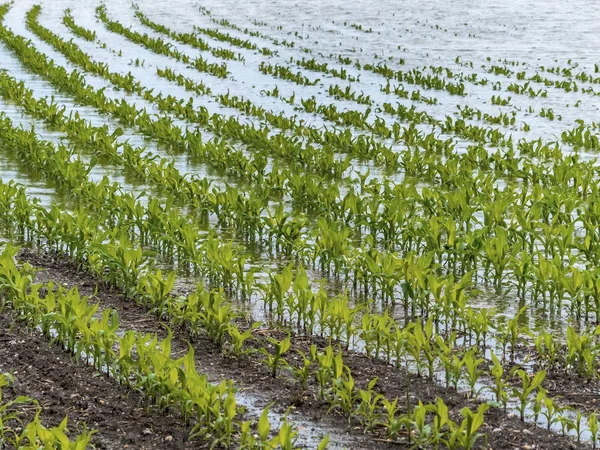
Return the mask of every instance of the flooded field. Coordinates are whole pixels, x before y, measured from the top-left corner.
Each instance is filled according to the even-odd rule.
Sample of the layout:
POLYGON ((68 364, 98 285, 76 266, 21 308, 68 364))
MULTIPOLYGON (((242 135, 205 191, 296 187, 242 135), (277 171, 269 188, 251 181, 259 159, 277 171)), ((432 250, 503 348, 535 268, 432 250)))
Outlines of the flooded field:
POLYGON ((595 34, 596 3, 512 2, 483 7, 473 2, 232 2, 21 2, 0 5, 0 279, 2 332, 0 340, 0 446, 41 445, 47 448, 145 448, 526 448, 594 448, 598 433, 600 329, 600 186, 598 182, 600 63, 595 34))

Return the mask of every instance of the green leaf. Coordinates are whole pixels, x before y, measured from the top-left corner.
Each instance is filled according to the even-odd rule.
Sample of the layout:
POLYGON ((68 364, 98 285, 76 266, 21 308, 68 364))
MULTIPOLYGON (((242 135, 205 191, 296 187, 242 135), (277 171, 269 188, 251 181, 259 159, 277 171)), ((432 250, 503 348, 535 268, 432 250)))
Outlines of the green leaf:
POLYGON ((321 441, 319 445, 317 450, 324 450, 328 447, 330 436, 328 433, 321 441))
POLYGON ((266 442, 268 438, 271 426, 268 418, 269 408, 270 407, 266 407, 263 411, 259 420, 258 425, 258 431, 261 441, 262 442, 266 442))

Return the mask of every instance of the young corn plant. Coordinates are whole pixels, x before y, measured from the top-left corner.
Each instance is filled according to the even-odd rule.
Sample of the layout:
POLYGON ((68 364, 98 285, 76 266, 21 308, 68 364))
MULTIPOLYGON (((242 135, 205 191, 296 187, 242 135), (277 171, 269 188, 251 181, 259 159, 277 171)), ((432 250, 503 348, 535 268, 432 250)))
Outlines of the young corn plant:
POLYGON ((338 408, 348 415, 348 420, 352 420, 352 415, 357 397, 354 387, 354 381, 349 368, 344 366, 345 372, 338 378, 333 380, 332 387, 333 396, 332 405, 328 411, 338 408))
POLYGON ((421 325, 420 321, 417 321, 412 328, 412 332, 407 335, 409 351, 413 357, 414 361, 417 366, 418 375, 420 376, 420 368, 423 356, 427 362, 428 376, 431 380, 434 377, 436 353, 433 347, 432 342, 434 332, 433 329, 433 319, 431 316, 424 327, 421 325))
POLYGON ((291 336, 289 333, 286 338, 279 340, 271 337, 267 337, 267 340, 273 345, 274 349, 274 353, 272 354, 266 349, 264 347, 259 350, 266 356, 264 361, 271 370, 272 377, 275 378, 277 375, 279 367, 282 362, 287 366, 289 364, 283 359, 283 355, 287 353, 291 346, 291 336))
POLYGON ((427 416, 428 408, 420 400, 418 404, 408 415, 401 420, 403 424, 409 432, 409 438, 413 448, 424 448, 431 440, 433 432, 431 424, 427 423, 427 416))
POLYGON ((595 450, 597 445, 599 427, 598 424, 598 417, 596 411, 588 415, 587 423, 590 434, 590 438, 592 442, 593 449, 595 450))
POLYGON ((298 431, 294 429, 293 425, 289 423, 287 417, 284 417, 284 419, 280 426, 279 433, 277 437, 278 443, 278 447, 282 450, 295 450, 295 443, 298 433, 298 431))
POLYGON ((567 367, 572 367, 576 368, 577 372, 589 379, 593 378, 596 374, 595 362, 600 346, 596 342, 596 336, 600 334, 600 325, 592 332, 584 329, 579 335, 570 324, 567 328, 567 350, 566 361, 567 367))
POLYGON ((464 359, 457 356, 453 344, 456 340, 456 332, 452 332, 447 344, 440 335, 436 335, 435 337, 438 350, 438 357, 444 368, 445 372, 445 380, 446 388, 452 386, 456 391, 458 388, 458 384, 461 377, 463 365, 464 365, 464 359))
POLYGON ((320 387, 319 392, 319 397, 322 401, 326 398, 328 391, 328 387, 332 378, 332 372, 334 365, 334 353, 333 348, 330 344, 322 353, 317 353, 317 357, 318 367, 316 373, 316 377, 320 387))
POLYGON ((508 389, 509 385, 504 379, 504 370, 502 365, 500 361, 496 355, 492 352, 491 354, 493 363, 493 366, 491 370, 491 374, 494 380, 494 385, 490 388, 493 392, 495 397, 495 401, 502 405, 505 412, 507 407, 508 399, 508 389))
POLYGON ((16 409, 18 405, 31 403, 33 400, 28 397, 20 396, 13 400, 9 401, 3 401, 2 394, 2 389, 7 387, 13 383, 14 378, 9 374, 0 373, 0 449, 11 445, 16 447, 16 442, 20 439, 16 430, 11 424, 16 424, 18 428, 22 426, 22 422, 16 409))
POLYGON ((269 439, 271 429, 271 425, 268 418, 269 411, 270 405, 263 410, 263 411, 259 419, 258 424, 258 434, 262 448, 273 448, 272 445, 275 444, 275 441, 271 442, 269 439))
POLYGON ((194 293, 195 297, 190 296, 186 299, 189 301, 193 300, 198 303, 196 308, 185 308, 193 312, 196 310, 199 325, 205 330, 209 337, 217 346, 221 347, 225 335, 231 327, 231 322, 237 316, 230 304, 226 302, 223 293, 216 291, 208 292, 200 285, 194 293))
POLYGON ((510 344, 510 362, 514 363, 515 354, 517 347, 522 335, 530 335, 529 330, 525 327, 520 325, 521 318, 527 309, 527 306, 523 306, 513 318, 509 319, 504 330, 500 333, 499 337, 503 346, 503 360, 506 360, 506 350, 507 344, 510 344))
POLYGON ((399 411, 397 404, 398 402, 398 398, 395 398, 391 403, 388 399, 384 398, 382 400, 382 406, 385 413, 384 418, 377 424, 385 428, 387 437, 393 439, 397 437, 400 433, 403 427, 403 418, 399 411))
POLYGON ((577 425, 576 420, 573 419, 568 412, 572 412, 571 408, 565 406, 560 408, 560 411, 558 417, 558 422, 561 427, 561 432, 563 436, 565 436, 572 431, 576 429, 577 425))
POLYGON ((468 397, 476 399, 481 391, 487 388, 486 386, 481 387, 477 390, 476 386, 479 379, 485 372, 484 370, 480 370, 479 367, 485 360, 482 358, 476 358, 476 349, 470 349, 465 355, 462 361, 462 364, 465 368, 466 372, 465 376, 470 389, 468 397))
POLYGON ((240 332, 239 328, 234 324, 230 324, 227 330, 227 335, 229 336, 231 344, 231 351, 233 355, 238 356, 245 355, 253 351, 253 348, 244 349, 244 343, 252 338, 254 331, 260 327, 261 323, 256 321, 252 326, 243 332, 240 332))
POLYGON ((359 390, 357 414, 363 422, 365 434, 368 430, 372 429, 378 418, 377 412, 384 395, 374 393, 373 389, 378 381, 378 378, 374 378, 369 383, 366 390, 359 390))
POLYGON ((525 413, 529 397, 534 391, 540 387, 546 375, 546 371, 544 370, 537 372, 532 378, 522 369, 517 367, 512 371, 511 375, 517 375, 521 380, 521 388, 514 387, 512 390, 512 395, 517 398, 519 402, 518 409, 521 421, 525 421, 525 413))
POLYGON ((46 428, 41 424, 40 417, 41 410, 38 409, 33 420, 26 425, 21 433, 14 442, 16 448, 65 448, 78 450, 82 450, 88 448, 92 437, 95 431, 88 431, 85 426, 81 434, 77 435, 73 442, 67 434, 67 416, 58 426, 51 428, 46 428))
POLYGON ((452 422, 449 417, 449 412, 448 407, 441 398, 437 397, 435 404, 428 405, 430 410, 434 415, 432 428, 431 445, 436 448, 445 443, 446 439, 447 430, 452 422))
POLYGON ((148 272, 147 274, 142 275, 138 283, 137 291, 142 293, 140 296, 144 304, 147 305, 152 306, 157 314, 161 317, 168 309, 168 303, 171 299, 169 295, 175 284, 176 272, 169 272, 165 278, 159 268, 155 273, 148 272))
POLYGON ((534 423, 537 424, 538 422, 539 416, 541 412, 544 405, 544 400, 547 395, 547 391, 540 386, 537 393, 533 406, 532 405, 534 423))
POLYGON ((547 430, 550 430, 553 425, 560 422, 560 407, 553 399, 549 397, 545 397, 543 400, 545 410, 542 412, 542 416, 545 418, 547 430))
POLYGON ((548 370, 552 370, 558 362, 558 348, 553 335, 542 329, 535 337, 534 342, 537 352, 543 364, 548 370))
POLYGON ((581 442, 581 438, 584 431, 583 423, 583 416, 581 412, 582 411, 577 410, 574 422, 574 429, 576 433, 578 443, 581 442))
POLYGON ((484 422, 484 417, 485 413, 490 406, 486 404, 481 404, 475 413, 467 407, 463 408, 460 412, 464 418, 460 425, 449 422, 450 426, 450 435, 448 439, 448 448, 452 449, 457 448, 462 448, 466 450, 470 450, 474 448, 478 440, 483 437, 487 440, 487 436, 479 431, 484 422))
POLYGON ((313 364, 317 359, 317 349, 316 345, 312 344, 308 355, 300 350, 296 350, 302 359, 302 365, 297 368, 293 366, 290 366, 290 369, 295 378, 300 381, 301 386, 303 391, 305 391, 307 387, 308 380, 311 374, 311 368, 313 364))

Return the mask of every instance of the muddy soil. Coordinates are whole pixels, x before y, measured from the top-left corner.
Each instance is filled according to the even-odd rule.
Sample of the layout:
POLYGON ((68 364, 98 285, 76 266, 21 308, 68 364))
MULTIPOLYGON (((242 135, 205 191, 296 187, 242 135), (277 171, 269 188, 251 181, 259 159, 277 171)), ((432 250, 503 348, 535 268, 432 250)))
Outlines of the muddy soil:
MULTIPOLYGON (((263 357, 257 354, 240 358, 229 356, 204 337, 192 337, 184 330, 175 329, 172 344, 172 350, 176 358, 188 351, 188 341, 194 348, 198 372, 206 375, 210 381, 219 382, 224 379, 232 379, 238 389, 238 402, 250 407, 248 419, 254 411, 254 417, 258 416, 263 408, 272 404, 271 411, 281 418, 289 409, 289 419, 299 426, 298 446, 309 448, 316 448, 323 437, 330 433, 330 448, 346 448, 365 449, 372 448, 372 436, 364 435, 361 429, 349 424, 347 420, 334 415, 325 415, 326 409, 315 411, 308 404, 304 407, 298 407, 299 387, 294 383, 289 383, 272 377, 268 369, 262 362, 263 357)), ((27 262, 37 269, 36 282, 52 281, 68 287, 76 286, 81 294, 90 296, 92 301, 96 301, 100 304, 98 315, 104 308, 111 308, 118 311, 121 328, 135 330, 139 332, 155 333, 162 337, 166 337, 166 325, 154 315, 148 313, 146 309, 136 304, 113 289, 97 282, 88 273, 80 271, 67 259, 48 253, 38 253, 29 249, 22 249, 18 258, 21 263, 27 262)), ((377 448, 397 448, 397 444, 383 442, 377 448)))
MULTIPOLYGON (((41 421, 46 427, 57 426, 67 414, 69 418, 69 429, 73 432, 80 430, 84 422, 92 429, 99 430, 92 441, 96 448, 109 450, 126 448, 139 449, 170 448, 174 449, 209 448, 210 444, 201 442, 189 443, 186 438, 189 431, 174 414, 162 414, 148 407, 141 394, 119 385, 114 380, 101 375, 92 368, 72 361, 69 355, 57 346, 51 344, 39 333, 18 324, 13 324, 13 316, 5 310, 0 315, 0 371, 14 373, 15 384, 3 391, 4 399, 9 400, 19 395, 25 395, 37 400, 42 408, 41 421)), ((31 419, 35 411, 29 406, 22 409, 26 418, 31 419)))
MULTIPOLYGON (((364 435, 360 424, 335 411, 328 414, 329 406, 318 398, 316 382, 312 379, 307 390, 303 392, 289 374, 283 373, 277 378, 272 378, 270 372, 256 352, 238 359, 227 355, 205 338, 197 338, 194 343, 198 369, 214 380, 233 379, 240 390, 240 395, 251 401, 257 409, 274 402, 272 409, 282 414, 290 409, 290 419, 299 424, 300 444, 308 448, 315 448, 321 436, 330 432, 333 448, 410 448, 405 437, 393 442, 386 439, 380 429, 364 435)), ((68 286, 77 286, 83 295, 93 295, 97 288, 96 296, 102 308, 114 308, 119 312, 122 328, 164 334, 164 326, 155 316, 113 290, 97 283, 89 274, 80 271, 66 259, 26 249, 21 251, 19 259, 41 270, 37 275, 39 281, 52 280, 68 286)), ((358 387, 365 387, 372 378, 380 378, 375 388, 388 399, 399 398, 399 404, 405 405, 408 385, 410 404, 433 401, 440 396, 448 406, 455 420, 459 419, 459 410, 466 406, 476 410, 478 403, 450 389, 446 389, 423 378, 418 378, 381 361, 369 358, 362 354, 348 351, 344 353, 344 362, 350 369, 358 387)), ((513 415, 506 415, 500 409, 492 408, 486 414, 486 421, 482 430, 487 435, 487 447, 494 449, 545 449, 588 448, 586 444, 575 443, 572 439, 541 429, 530 423, 523 423, 513 415)), ((123 388, 113 385, 113 389, 123 393, 127 399, 134 399, 139 412, 145 414, 144 426, 139 426, 136 418, 133 430, 129 428, 128 422, 118 419, 122 414, 113 413, 112 428, 123 429, 149 440, 148 444, 128 442, 129 448, 145 448, 160 443, 166 447, 165 437, 169 435, 174 439, 168 445, 185 447, 185 430, 181 423, 174 427, 175 432, 165 435, 165 423, 172 419, 177 424, 177 418, 147 415, 141 397, 135 393, 127 394, 123 388), (155 437, 143 433, 150 428, 155 437), (152 426, 153 421, 157 422, 156 432, 152 426)), ((311 342, 323 348, 327 343, 319 338, 298 336, 293 338, 293 344, 287 359, 293 364, 296 350, 307 351, 311 342)), ((86 384, 86 380, 75 383, 86 392, 91 404, 105 398, 103 387, 86 384)), ((184 330, 175 330, 173 348, 175 353, 186 351, 189 337, 184 330)), ((122 448, 123 439, 113 433, 105 434, 103 423, 99 421, 100 433, 96 436, 108 449, 112 438, 122 448)), ((268 334, 281 339, 285 334, 277 330, 260 330, 251 346, 267 346, 265 338, 268 334)), ((101 377, 94 377, 91 369, 75 365, 70 370, 78 376, 88 376, 98 382, 113 384, 112 380, 101 377)), ((52 372, 53 359, 46 359, 47 371, 52 372)), ((93 420, 87 420, 92 427, 99 419, 95 415, 93 420)), ((44 397, 47 393, 39 387, 36 391, 44 397)), ((194 441, 193 448, 201 448, 202 444, 194 441)), ((64 394, 68 398, 72 393, 65 389, 64 394)), ((43 346, 38 337, 37 346, 43 346)), ((63 355, 62 360, 68 361, 68 357, 63 355)))

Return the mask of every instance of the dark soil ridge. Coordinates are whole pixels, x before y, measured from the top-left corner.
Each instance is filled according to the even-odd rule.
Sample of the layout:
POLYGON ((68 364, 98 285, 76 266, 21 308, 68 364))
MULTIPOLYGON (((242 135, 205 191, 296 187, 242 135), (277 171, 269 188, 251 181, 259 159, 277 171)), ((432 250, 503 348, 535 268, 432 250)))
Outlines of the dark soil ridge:
MULTIPOLYGON (((512 362, 507 358, 502 364, 504 370, 507 375, 515 368, 522 368, 528 372, 546 370, 546 376, 542 385, 547 392, 548 397, 552 398, 559 406, 578 409, 587 414, 600 410, 600 373, 596 372, 594 377, 588 378, 580 374, 573 368, 567 369, 563 362, 552 368, 546 367, 538 362, 537 351, 533 345, 521 345, 516 353, 519 358, 512 362), (522 361, 528 362, 521 365, 522 361)), ((516 376, 508 380, 510 386, 520 386, 521 380, 516 376)), ((486 359, 485 364, 489 371, 493 367, 492 360, 486 359)))
MULTIPOLYGON (((251 401, 250 406, 258 412, 268 405, 275 403, 270 410, 280 416, 284 415, 290 406, 299 404, 299 393, 296 386, 271 377, 269 371, 258 356, 237 358, 227 356, 206 338, 196 337, 193 342, 197 370, 206 375, 210 381, 220 381, 226 378, 232 379, 239 390, 238 396, 251 401)), ((98 314, 104 309, 111 308, 118 311, 121 328, 147 333, 155 333, 162 338, 166 337, 165 325, 155 316, 114 290, 93 279, 90 274, 81 271, 68 259, 48 253, 41 253, 25 248, 20 251, 17 259, 22 263, 27 262, 38 270, 35 278, 36 282, 52 281, 69 288, 77 287, 81 295, 94 296, 92 300, 100 303, 98 314)), ((326 415, 327 408, 320 408, 316 412, 311 408, 292 408, 288 418, 299 427, 298 446, 309 448, 316 448, 321 440, 328 432, 331 436, 329 448, 370 449, 373 445, 372 436, 363 434, 361 429, 349 425, 346 419, 333 415, 326 415)), ((175 356, 183 355, 188 349, 189 334, 182 330, 173 330, 172 350, 175 356)), ((396 444, 382 443, 378 448, 397 448, 396 444)), ((72 370, 75 371, 84 364, 73 364, 72 370)), ((66 355, 57 347, 51 349, 59 354, 66 355)), ((194 441, 186 445, 202 448, 194 441)), ((183 423, 179 419, 178 428, 185 430, 183 423)), ((157 414, 155 420, 160 421, 163 417, 157 414)), ((140 405, 145 406, 144 400, 140 398, 140 405)), ((130 443, 128 448, 146 448, 133 446, 130 443)), ((19 395, 33 395, 21 391, 19 395)), ((99 373, 88 368, 97 377, 99 373)), ((11 366, 3 370, 13 370, 11 366)), ((168 435, 160 435, 163 440, 168 435)), ((113 384, 118 385, 114 380, 110 380, 113 384)), ((103 433, 101 428, 97 434, 103 433)), ((273 427, 279 426, 272 422, 273 427)))
MULTIPOLYGON (((330 444, 350 448, 408 448, 409 444, 401 442, 389 442, 376 434, 363 435, 358 424, 348 424, 347 417, 333 413, 327 414, 328 406, 316 398, 314 385, 304 393, 291 380, 289 384, 284 379, 275 379, 270 376, 269 371, 257 355, 241 358, 228 357, 207 340, 199 337, 194 344, 198 370, 217 380, 225 378, 232 379, 242 392, 256 396, 256 407, 261 408, 273 402, 273 409, 283 413, 292 405, 293 409, 290 419, 297 422, 298 417, 308 422, 314 435, 319 429, 331 432, 330 444)), ((38 281, 54 280, 68 287, 77 286, 83 295, 94 295, 94 290, 102 308, 112 308, 118 311, 122 327, 165 336, 164 327, 158 319, 136 304, 93 280, 89 274, 79 271, 68 259, 24 249, 18 259, 42 270, 37 274, 38 281)), ((388 399, 399 397, 399 403, 406 398, 406 387, 410 386, 410 403, 435 401, 436 396, 442 398, 454 416, 465 406, 476 409, 479 403, 468 399, 464 395, 437 385, 423 378, 417 378, 376 359, 369 358, 362 354, 349 351, 344 353, 344 362, 350 369, 357 386, 364 387, 375 377, 380 378, 376 389, 388 399)), ((539 428, 530 423, 523 423, 513 415, 506 415, 500 409, 492 408, 486 414, 486 422, 482 430, 487 436, 489 449, 506 449, 523 448, 528 449, 591 448, 586 444, 575 443, 573 439, 539 428)), ((327 344, 317 338, 295 337, 292 342, 292 351, 285 356, 293 364, 294 349, 307 350, 310 343, 315 343, 321 347, 327 344)), ((176 329, 173 338, 173 350, 183 352, 187 349, 186 334, 176 329)), ((281 338, 284 333, 274 330, 267 332, 281 338)), ((306 432, 306 426, 301 425, 300 437, 306 432)))
MULTIPOLYGON (((101 375, 91 367, 74 362, 69 355, 57 346, 51 345, 45 337, 36 331, 14 323, 12 314, 5 310, 0 315, 0 371, 14 373, 15 384, 3 391, 5 401, 23 394, 37 400, 42 408, 41 421, 47 427, 57 426, 65 416, 69 417, 68 428, 74 433, 81 430, 84 422, 88 424, 88 429, 98 429, 91 441, 97 449, 109 450, 126 448, 135 449, 176 449, 209 448, 211 444, 203 442, 190 443, 187 439, 188 431, 175 414, 160 414, 148 407, 141 394, 118 384, 112 379, 101 375)), ((23 408, 24 420, 32 419, 34 412, 32 408, 23 408)))
POLYGON ((556 403, 564 407, 569 407, 581 410, 584 413, 592 413, 600 410, 600 379, 596 378, 588 379, 574 372, 568 372, 559 369, 548 371, 543 384, 549 395, 555 399, 556 403))

